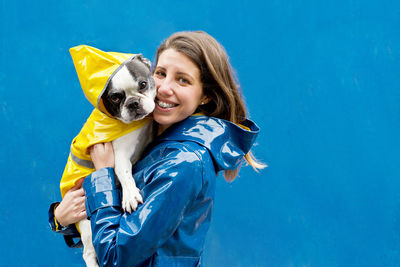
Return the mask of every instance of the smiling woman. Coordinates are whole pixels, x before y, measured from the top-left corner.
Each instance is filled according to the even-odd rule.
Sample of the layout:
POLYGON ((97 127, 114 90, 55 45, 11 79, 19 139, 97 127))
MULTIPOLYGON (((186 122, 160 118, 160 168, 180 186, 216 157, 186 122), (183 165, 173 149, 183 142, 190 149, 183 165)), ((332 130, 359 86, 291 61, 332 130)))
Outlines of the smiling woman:
MULTIPOLYGON (((157 89, 156 106, 153 117, 159 134, 150 145, 132 170, 133 176, 143 198, 143 203, 132 213, 122 213, 119 189, 115 186, 114 155, 110 143, 98 144, 91 149, 91 155, 96 171, 87 177, 83 184, 86 200, 86 212, 91 224, 93 240, 99 265, 138 266, 199 266, 206 234, 209 228, 212 212, 216 178, 219 172, 225 172, 226 179, 233 180, 244 159, 256 169, 265 167, 253 159, 250 150, 258 134, 259 129, 255 123, 246 118, 246 110, 234 79, 226 53, 220 44, 212 37, 204 32, 180 32, 169 37, 158 49, 154 77, 157 89)), ((74 211, 67 209, 64 200, 57 209, 55 221, 74 223, 74 211)), ((73 188, 64 199, 70 201, 82 198, 82 194, 75 194, 80 188, 73 188)))
POLYGON ((198 106, 208 102, 208 97, 203 94, 203 86, 201 81, 199 68, 185 55, 173 49, 167 49, 159 56, 154 75, 157 90, 156 107, 153 113, 154 120, 159 124, 159 134, 173 124, 183 120, 195 112, 198 106))
MULTIPOLYGON (((182 73, 189 74, 188 70, 192 71, 192 83, 200 82, 202 89, 202 99, 198 104, 196 112, 200 112, 209 116, 226 120, 238 124, 244 122, 247 117, 247 110, 238 87, 239 82, 235 76, 230 63, 226 52, 222 45, 214 38, 206 33, 201 31, 195 32, 179 32, 172 35, 161 44, 156 53, 156 69, 160 64, 159 63, 165 52, 179 58, 183 55, 186 59, 179 59, 191 69, 185 69, 183 65, 182 73), (200 77, 196 77, 196 71, 193 66, 197 67, 200 77), (190 63, 185 60, 189 59, 190 63), (172 52, 167 51, 172 50, 172 52)), ((256 170, 267 167, 255 159, 250 151, 244 157, 247 162, 256 170)), ((227 181, 233 181, 237 175, 239 168, 231 170, 224 170, 224 176, 227 181)), ((185 76, 181 78, 183 82, 188 81, 185 76)), ((157 79, 157 73, 155 73, 155 79, 157 79)), ((169 61, 166 65, 171 64, 169 61)))

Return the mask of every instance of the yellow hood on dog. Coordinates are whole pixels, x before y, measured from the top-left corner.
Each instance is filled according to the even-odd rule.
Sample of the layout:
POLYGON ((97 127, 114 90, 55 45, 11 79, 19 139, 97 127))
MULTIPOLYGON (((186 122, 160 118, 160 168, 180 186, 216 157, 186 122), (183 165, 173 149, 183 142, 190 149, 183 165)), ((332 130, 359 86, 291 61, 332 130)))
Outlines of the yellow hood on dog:
POLYGON ((119 68, 123 66, 125 62, 134 58, 135 54, 129 54, 113 52, 104 52, 96 48, 84 45, 80 45, 69 49, 81 84, 86 97, 95 108, 78 135, 72 141, 70 153, 60 184, 61 194, 63 198, 65 193, 75 185, 78 180, 89 175, 94 169, 88 150, 89 147, 98 143, 110 142, 151 122, 151 119, 147 118, 126 124, 116 119, 110 117, 102 102, 101 97, 109 81, 119 68))
POLYGON ((113 52, 105 52, 93 47, 85 45, 80 45, 69 49, 71 55, 84 93, 86 97, 94 107, 107 114, 101 99, 101 96, 113 74, 126 61, 133 58, 136 54, 132 54, 113 52))

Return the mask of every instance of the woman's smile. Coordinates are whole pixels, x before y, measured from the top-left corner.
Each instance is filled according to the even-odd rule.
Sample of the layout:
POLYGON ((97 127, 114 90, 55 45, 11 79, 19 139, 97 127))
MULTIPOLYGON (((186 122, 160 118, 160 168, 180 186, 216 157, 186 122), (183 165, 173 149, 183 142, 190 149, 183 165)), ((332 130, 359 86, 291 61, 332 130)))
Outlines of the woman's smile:
POLYGON ((171 103, 167 101, 163 101, 157 98, 155 99, 157 100, 155 100, 157 108, 158 108, 162 111, 166 111, 170 110, 170 109, 175 107, 179 105, 177 104, 171 103))

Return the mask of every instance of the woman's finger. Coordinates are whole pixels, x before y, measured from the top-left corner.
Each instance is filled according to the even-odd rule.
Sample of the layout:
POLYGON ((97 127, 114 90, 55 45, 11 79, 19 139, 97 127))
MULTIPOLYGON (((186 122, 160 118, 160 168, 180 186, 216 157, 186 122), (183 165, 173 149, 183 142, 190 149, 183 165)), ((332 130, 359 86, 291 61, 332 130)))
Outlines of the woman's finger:
POLYGON ((71 189, 76 190, 82 187, 83 181, 84 183, 84 178, 80 178, 82 179, 79 179, 71 189))
POLYGON ((80 207, 81 210, 86 211, 85 203, 83 203, 80 207))
POLYGON ((92 157, 92 153, 96 154, 99 153, 104 153, 105 147, 106 144, 110 144, 108 143, 98 143, 96 144, 95 144, 89 148, 89 153, 92 157))
POLYGON ((88 148, 88 151, 91 157, 93 158, 94 154, 95 154, 95 150, 97 149, 99 144, 94 144, 96 145, 92 145, 92 146, 88 148))
POLYGON ((86 210, 84 210, 80 212, 78 216, 79 218, 77 219, 81 220, 86 219, 87 215, 86 210))
POLYGON ((106 153, 114 152, 113 151, 113 147, 111 142, 106 142, 108 143, 104 143, 104 149, 106 153))
POLYGON ((82 187, 80 188, 75 191, 76 197, 84 197, 85 196, 83 188, 82 187))

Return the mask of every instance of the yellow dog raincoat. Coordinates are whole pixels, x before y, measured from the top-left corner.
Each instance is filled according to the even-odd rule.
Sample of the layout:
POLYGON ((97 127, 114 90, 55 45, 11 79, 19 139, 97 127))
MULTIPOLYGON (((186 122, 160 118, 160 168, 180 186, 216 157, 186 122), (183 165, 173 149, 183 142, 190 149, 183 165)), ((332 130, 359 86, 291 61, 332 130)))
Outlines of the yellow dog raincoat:
POLYGON ((135 55, 131 54, 112 52, 105 52, 90 46, 82 45, 69 49, 83 90, 86 97, 95 108, 79 133, 73 140, 71 145, 69 157, 60 184, 61 194, 63 198, 65 193, 74 186, 79 179, 87 176, 94 171, 94 167, 87 149, 94 144, 112 141, 149 123, 152 120, 148 118, 126 124, 116 119, 110 117, 102 102, 101 97, 109 82, 112 77, 126 61, 132 59, 135 55))

